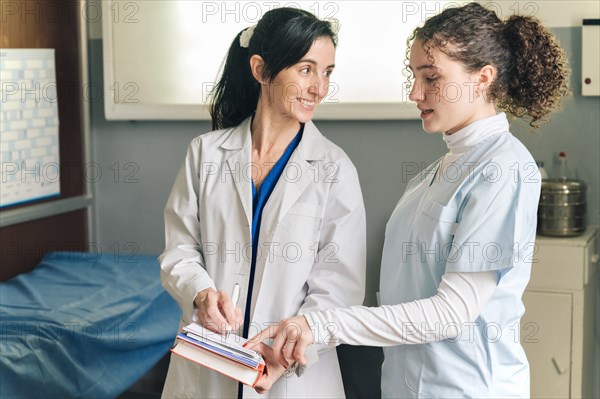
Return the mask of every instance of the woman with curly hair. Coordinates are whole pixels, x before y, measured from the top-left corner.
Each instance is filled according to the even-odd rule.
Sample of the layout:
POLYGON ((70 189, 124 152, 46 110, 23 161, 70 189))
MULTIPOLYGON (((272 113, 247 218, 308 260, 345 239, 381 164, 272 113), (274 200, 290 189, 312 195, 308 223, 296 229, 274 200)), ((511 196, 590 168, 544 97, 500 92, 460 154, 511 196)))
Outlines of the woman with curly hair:
POLYGON ((304 363, 304 348, 313 343, 383 346, 385 358, 382 370, 382 393, 384 397, 529 397, 529 364, 519 340, 519 322, 525 310, 521 298, 529 279, 536 231, 536 220, 541 181, 534 159, 520 141, 511 134, 506 114, 528 118, 533 129, 558 107, 568 92, 568 69, 564 54, 552 35, 535 18, 514 15, 503 21, 493 12, 475 2, 462 7, 449 9, 431 18, 408 39, 407 68, 414 80, 410 96, 420 110, 423 128, 428 133, 441 132, 449 152, 410 182, 387 224, 381 267, 380 306, 374 308, 356 307, 315 311, 286 320, 254 340, 262 340, 266 334, 276 338, 273 349, 284 366, 294 360, 304 363))

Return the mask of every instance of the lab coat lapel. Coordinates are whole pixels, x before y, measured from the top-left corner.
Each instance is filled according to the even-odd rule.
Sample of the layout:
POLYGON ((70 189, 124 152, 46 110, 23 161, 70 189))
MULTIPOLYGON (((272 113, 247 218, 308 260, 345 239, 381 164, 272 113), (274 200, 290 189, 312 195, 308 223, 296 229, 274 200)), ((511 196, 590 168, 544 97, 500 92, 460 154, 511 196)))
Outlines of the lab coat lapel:
POLYGON ((251 170, 251 131, 250 129, 252 117, 248 117, 245 121, 233 129, 229 137, 225 140, 221 147, 234 153, 227 159, 228 171, 232 176, 236 186, 238 197, 241 202, 246 215, 248 229, 251 229, 252 221, 252 209, 251 170))
MULTIPOLYGON (((268 201, 263 212, 258 247, 263 254, 271 254, 273 250, 270 246, 275 235, 276 229, 279 223, 302 194, 309 188, 311 183, 318 183, 314 178, 319 176, 318 170, 311 170, 311 162, 324 160, 325 146, 322 135, 312 122, 307 122, 304 129, 303 136, 296 150, 291 156, 268 201)), ((266 292, 262 291, 263 275, 267 267, 266 263, 271 256, 264 255, 257 260, 251 309, 253 323, 256 316, 254 312, 259 301, 265 299, 269 305, 261 309, 268 309, 272 312, 273 308, 282 304, 273 304, 266 286, 266 292)), ((268 320, 268 315, 259 315, 258 320, 268 320)), ((280 237, 284 240, 290 237, 280 237)), ((284 242, 275 244, 286 244, 284 242)))
POLYGON ((324 159, 324 148, 323 137, 314 124, 310 121, 305 124, 302 139, 287 164, 267 204, 266 212, 263 213, 263 218, 261 232, 272 232, 274 226, 277 226, 293 205, 320 173, 316 170, 311 170, 311 164, 312 162, 324 159))

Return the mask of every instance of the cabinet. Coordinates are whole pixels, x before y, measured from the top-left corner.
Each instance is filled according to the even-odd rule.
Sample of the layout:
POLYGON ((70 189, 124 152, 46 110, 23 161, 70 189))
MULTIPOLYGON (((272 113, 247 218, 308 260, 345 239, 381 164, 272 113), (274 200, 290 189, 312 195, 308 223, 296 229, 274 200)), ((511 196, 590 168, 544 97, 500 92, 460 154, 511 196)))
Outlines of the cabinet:
POLYGON ((526 310, 521 322, 521 340, 530 364, 531 376, 531 398, 569 398, 594 397, 594 330, 596 311, 598 248, 597 227, 589 227, 582 236, 569 238, 552 238, 538 236, 536 240, 536 251, 533 258, 531 278, 523 297, 526 310))
POLYGON ((582 96, 600 96, 600 54, 598 50, 600 43, 600 19, 584 19, 582 29, 582 96))

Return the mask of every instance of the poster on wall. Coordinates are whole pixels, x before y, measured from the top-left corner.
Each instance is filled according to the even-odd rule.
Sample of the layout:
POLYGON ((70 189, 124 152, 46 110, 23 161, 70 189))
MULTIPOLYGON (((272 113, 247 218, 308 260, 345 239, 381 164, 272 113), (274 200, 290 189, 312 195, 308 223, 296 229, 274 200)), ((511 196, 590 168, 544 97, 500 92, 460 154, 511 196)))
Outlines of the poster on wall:
POLYGON ((54 49, 0 49, 1 102, 0 123, 2 127, 0 135, 0 158, 1 180, 0 207, 5 207, 60 195, 59 128, 54 49))

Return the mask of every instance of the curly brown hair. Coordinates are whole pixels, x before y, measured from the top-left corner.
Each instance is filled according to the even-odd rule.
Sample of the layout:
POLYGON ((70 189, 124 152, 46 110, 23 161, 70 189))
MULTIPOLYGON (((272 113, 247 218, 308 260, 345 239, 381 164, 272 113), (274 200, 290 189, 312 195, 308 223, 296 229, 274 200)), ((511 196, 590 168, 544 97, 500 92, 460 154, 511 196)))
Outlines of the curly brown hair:
POLYGON ((486 94, 488 99, 496 102, 496 106, 509 114, 519 117, 527 116, 531 119, 529 125, 536 128, 540 122, 545 122, 550 113, 561 108, 563 98, 570 94, 568 84, 570 72, 566 55, 552 34, 535 17, 512 15, 505 21, 500 20, 494 11, 488 9, 477 3, 470 3, 465 6, 447 9, 426 21, 423 27, 416 28, 407 40, 406 65, 408 76, 412 76, 408 64, 411 44, 416 40, 421 41, 424 49, 432 61, 431 49, 436 48, 452 59, 463 63, 468 72, 474 72, 487 65, 493 65, 497 70, 497 77, 489 87, 486 94))

